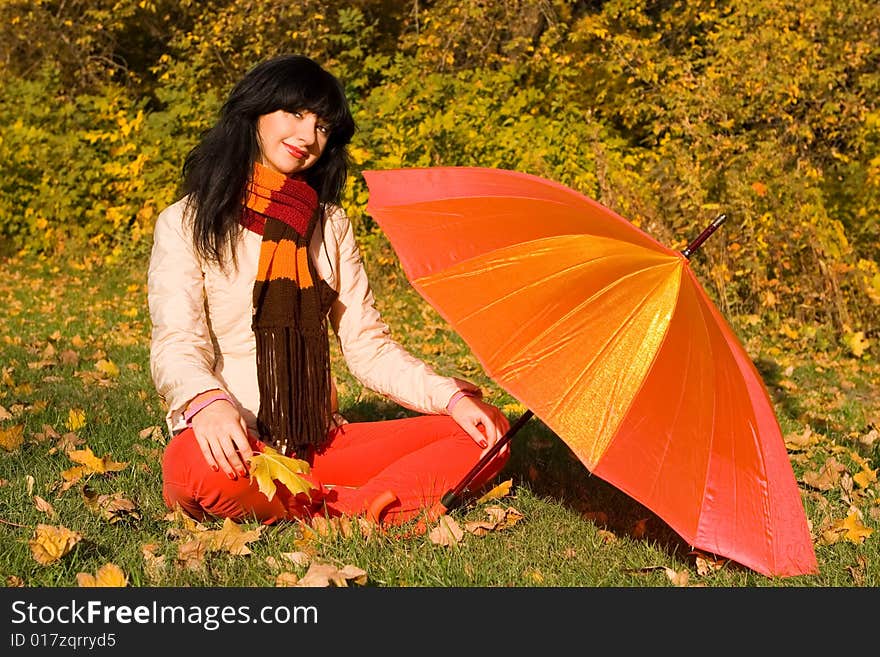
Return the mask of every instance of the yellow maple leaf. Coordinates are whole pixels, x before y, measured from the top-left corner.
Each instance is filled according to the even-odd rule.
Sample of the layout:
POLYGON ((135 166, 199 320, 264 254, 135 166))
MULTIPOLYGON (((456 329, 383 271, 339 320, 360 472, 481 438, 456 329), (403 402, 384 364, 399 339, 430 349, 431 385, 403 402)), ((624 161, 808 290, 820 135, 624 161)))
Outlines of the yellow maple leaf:
POLYGON ((73 547, 82 539, 82 535, 63 526, 54 526, 41 523, 37 525, 33 538, 28 542, 35 560, 42 565, 48 565, 58 560, 70 552, 73 547))
POLYGON ((66 425, 69 431, 76 431, 81 428, 86 424, 84 411, 77 409, 71 409, 70 408, 66 425))
POLYGON ((23 442, 23 425, 14 425, 6 429, 0 429, 0 447, 10 452, 14 451, 20 447, 23 442))
POLYGON ((81 450, 71 450, 67 452, 68 457, 73 461, 80 464, 85 468, 87 472, 102 474, 109 472, 122 470, 127 466, 127 462, 117 462, 113 461, 106 456, 98 458, 88 446, 81 450))
POLYGON ((304 493, 309 496, 313 487, 309 481, 297 475, 301 473, 308 474, 310 470, 309 464, 305 461, 285 456, 270 447, 264 447, 262 453, 254 455, 250 462, 250 473, 252 478, 257 481, 259 489, 269 500, 273 500, 277 489, 275 480, 287 487, 293 495, 304 493))
POLYGON ((477 500, 477 504, 478 504, 495 499, 499 499, 509 494, 512 483, 512 479, 509 479, 497 485, 477 500))
POLYGON ((838 521, 822 534, 827 544, 833 544, 842 538, 856 544, 861 544, 873 533, 873 529, 869 528, 862 524, 858 513, 854 511, 848 515, 846 519, 838 521))
POLYGON ((94 575, 83 572, 78 573, 76 577, 79 587, 123 587, 127 586, 127 578, 123 571, 116 565, 111 563, 107 563, 99 568, 94 575))
POLYGON ((118 366, 110 360, 106 359, 100 359, 95 364, 95 369, 112 378, 118 377, 120 372, 118 366))
POLYGON ((871 469, 864 466, 861 471, 853 475, 853 479, 861 489, 867 489, 872 483, 877 481, 877 475, 878 469, 871 469))
POLYGON ((243 531, 239 524, 227 517, 220 530, 209 530, 198 535, 197 539, 206 549, 214 551, 224 551, 238 555, 244 555, 252 553, 246 544, 253 541, 258 540, 264 527, 260 526, 252 530, 243 531))

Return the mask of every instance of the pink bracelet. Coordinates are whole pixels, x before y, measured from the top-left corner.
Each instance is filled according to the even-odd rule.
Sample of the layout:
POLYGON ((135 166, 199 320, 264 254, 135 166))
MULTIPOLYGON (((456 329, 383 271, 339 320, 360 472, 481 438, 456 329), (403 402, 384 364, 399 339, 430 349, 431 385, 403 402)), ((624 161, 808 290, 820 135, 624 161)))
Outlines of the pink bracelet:
POLYGON ((446 409, 448 413, 451 413, 455 405, 464 397, 482 397, 482 392, 478 390, 477 391, 460 389, 453 395, 447 405, 446 409))
POLYGON ((204 399, 194 406, 187 409, 184 413, 184 419, 187 425, 190 425, 193 417, 202 410, 214 402, 224 400, 230 403, 233 403, 232 399, 224 392, 221 391, 204 399))

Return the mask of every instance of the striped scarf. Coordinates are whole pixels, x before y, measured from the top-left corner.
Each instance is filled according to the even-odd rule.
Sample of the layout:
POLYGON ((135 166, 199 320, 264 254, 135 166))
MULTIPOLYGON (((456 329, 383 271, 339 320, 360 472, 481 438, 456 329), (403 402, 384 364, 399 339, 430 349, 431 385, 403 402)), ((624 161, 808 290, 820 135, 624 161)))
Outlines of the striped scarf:
POLYGON ((309 255, 308 248, 320 214, 316 191, 304 181, 275 172, 256 163, 241 221, 243 227, 262 235, 258 270, 253 293, 254 314, 252 324, 256 339, 257 370, 260 398, 257 420, 261 439, 288 454, 299 451, 301 458, 307 458, 324 443, 327 437, 331 382, 327 313, 337 294, 326 282, 319 278, 309 255))

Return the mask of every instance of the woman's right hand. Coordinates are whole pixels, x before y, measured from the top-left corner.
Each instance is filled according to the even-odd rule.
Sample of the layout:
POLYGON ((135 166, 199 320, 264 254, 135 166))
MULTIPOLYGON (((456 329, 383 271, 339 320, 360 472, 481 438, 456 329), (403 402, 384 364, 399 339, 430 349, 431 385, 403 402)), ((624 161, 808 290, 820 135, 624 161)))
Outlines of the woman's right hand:
MULTIPOLYGON (((228 401, 221 399, 211 403, 193 416, 190 423, 198 444, 207 463, 215 471, 223 470, 230 479, 247 476, 249 460, 253 457, 253 451, 248 439, 247 425, 235 406, 228 401)), ((191 403, 198 403, 200 397, 196 397, 191 403)))

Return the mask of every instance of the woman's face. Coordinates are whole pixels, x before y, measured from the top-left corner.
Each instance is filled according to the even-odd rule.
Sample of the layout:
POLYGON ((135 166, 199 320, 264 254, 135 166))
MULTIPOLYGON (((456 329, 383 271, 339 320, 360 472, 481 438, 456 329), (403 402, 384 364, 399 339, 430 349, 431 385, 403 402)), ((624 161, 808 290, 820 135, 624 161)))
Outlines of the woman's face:
POLYGON ((318 160, 326 145, 330 134, 330 127, 315 114, 306 110, 291 112, 277 110, 271 113, 260 116, 257 123, 257 132, 260 149, 260 163, 276 172, 289 175, 304 171, 313 165, 318 160))

